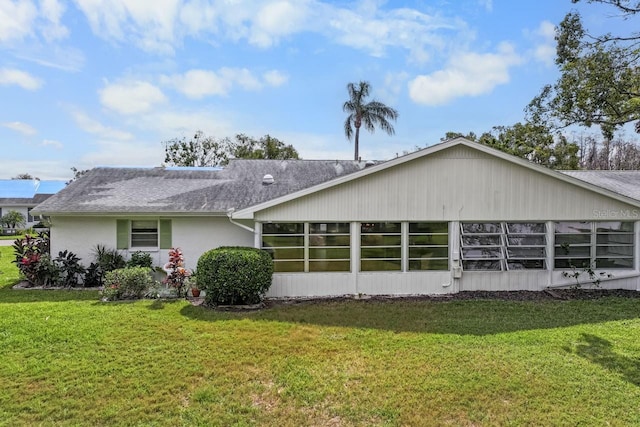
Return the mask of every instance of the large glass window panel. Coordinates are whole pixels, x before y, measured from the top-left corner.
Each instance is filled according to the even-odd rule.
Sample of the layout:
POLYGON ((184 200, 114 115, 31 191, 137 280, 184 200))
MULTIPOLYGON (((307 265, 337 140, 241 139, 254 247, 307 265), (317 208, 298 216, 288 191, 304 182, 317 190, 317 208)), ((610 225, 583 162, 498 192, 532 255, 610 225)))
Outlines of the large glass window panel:
POLYGON ((462 230, 463 234, 503 234, 501 223, 462 223, 462 230))
POLYGON ((409 270, 449 270, 449 260, 448 223, 444 222, 411 222, 408 227, 408 251, 409 259, 408 266, 409 270))
POLYGON ((616 269, 629 269, 634 268, 635 238, 633 221, 603 221, 601 222, 558 222, 555 226, 555 267, 571 269, 576 268, 616 269))
POLYGON ((401 271, 401 260, 397 259, 393 259, 385 260, 381 259, 377 260, 363 259, 361 261, 361 271, 401 271))
POLYGON ((504 230, 503 223, 469 223, 463 222, 460 227, 461 233, 460 241, 461 243, 461 253, 463 269, 472 271, 493 270, 503 270, 505 267, 504 261, 505 257, 504 246, 504 230))
POLYGON ((350 223, 309 223, 309 271, 350 271, 350 259, 351 255, 350 250, 351 239, 350 234, 350 223))
POLYGON ((350 239, 350 223, 340 222, 342 223, 309 223, 305 232, 305 223, 266 223, 262 225, 262 248, 270 252, 274 260, 274 272, 335 271, 350 271, 351 267, 350 239))
POLYGON ((402 240, 401 235, 402 228, 400 222, 382 222, 378 223, 361 223, 361 247, 360 252, 361 260, 360 267, 361 271, 400 271, 402 268, 401 255, 402 254, 401 245, 402 240))
POLYGON ((305 267, 304 259, 305 251, 304 223, 264 223, 262 226, 262 248, 270 253, 274 261, 274 272, 303 272, 305 267))

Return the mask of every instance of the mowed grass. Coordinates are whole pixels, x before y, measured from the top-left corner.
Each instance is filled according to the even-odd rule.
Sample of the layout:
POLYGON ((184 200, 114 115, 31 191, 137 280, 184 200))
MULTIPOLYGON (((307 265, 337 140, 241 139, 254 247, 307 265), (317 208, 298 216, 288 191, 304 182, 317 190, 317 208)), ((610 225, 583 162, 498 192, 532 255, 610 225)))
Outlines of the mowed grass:
POLYGON ((341 301, 280 305, 258 312, 244 313, 216 312, 181 301, 99 302, 96 291, 23 291, 9 289, 19 278, 10 262, 10 248, 0 248, 0 421, 0 425, 214 425, 318 426, 381 425, 552 425, 617 426, 640 425, 640 299, 605 298, 591 301, 517 302, 500 301, 341 301))

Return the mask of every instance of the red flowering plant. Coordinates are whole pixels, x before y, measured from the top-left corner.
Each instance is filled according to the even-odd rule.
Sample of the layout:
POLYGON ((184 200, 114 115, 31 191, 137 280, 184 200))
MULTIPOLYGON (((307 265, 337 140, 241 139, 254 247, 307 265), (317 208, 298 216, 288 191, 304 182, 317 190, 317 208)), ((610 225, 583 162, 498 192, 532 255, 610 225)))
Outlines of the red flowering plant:
POLYGON ((169 261, 165 264, 163 269, 167 272, 167 277, 162 281, 166 284, 175 289, 178 296, 181 297, 186 296, 188 290, 187 285, 188 278, 191 276, 191 272, 184 267, 184 257, 181 248, 171 248, 169 251, 169 261))
POLYGON ((47 267, 50 263, 49 252, 49 236, 48 232, 39 232, 37 236, 26 235, 24 238, 18 239, 14 242, 13 246, 15 257, 14 262, 27 281, 33 285, 40 286, 45 286, 49 284, 49 272, 47 267))

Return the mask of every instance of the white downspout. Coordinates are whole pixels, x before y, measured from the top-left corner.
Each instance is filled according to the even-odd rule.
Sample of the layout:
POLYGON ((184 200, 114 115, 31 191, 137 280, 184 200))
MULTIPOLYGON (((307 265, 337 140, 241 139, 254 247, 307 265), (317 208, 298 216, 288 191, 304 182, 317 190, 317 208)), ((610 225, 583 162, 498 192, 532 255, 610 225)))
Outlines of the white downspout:
POLYGON ((227 216, 230 222, 231 223, 235 225, 252 233, 254 233, 254 229, 243 224, 241 224, 237 222, 232 219, 232 214, 233 214, 235 210, 234 208, 231 208, 227 210, 227 216))

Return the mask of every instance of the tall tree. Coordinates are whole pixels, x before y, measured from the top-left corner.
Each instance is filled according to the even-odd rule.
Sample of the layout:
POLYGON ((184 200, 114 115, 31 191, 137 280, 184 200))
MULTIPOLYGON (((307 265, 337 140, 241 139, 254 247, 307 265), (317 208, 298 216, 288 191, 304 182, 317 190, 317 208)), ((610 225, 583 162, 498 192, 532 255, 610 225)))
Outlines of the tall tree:
POLYGON ((534 163, 554 169, 575 169, 579 168, 578 145, 570 142, 561 134, 553 135, 547 128, 529 123, 517 123, 512 126, 494 126, 491 132, 485 132, 478 138, 474 132, 469 132, 466 136, 458 132, 447 132, 442 140, 446 140, 460 136, 464 137, 472 141, 480 143, 528 160, 534 163))
POLYGON ((194 166, 198 167, 207 166, 226 165, 231 158, 252 159, 300 159, 297 151, 292 145, 288 145, 276 138, 266 135, 258 140, 243 134, 237 134, 234 141, 227 137, 220 139, 205 135, 202 131, 197 131, 192 139, 176 138, 163 142, 165 149, 165 162, 170 165, 181 166, 194 166))
POLYGON ((39 180, 39 178, 35 177, 28 173, 22 173, 10 179, 15 180, 39 180))
MULTIPOLYGON (((528 119, 536 123, 543 123, 558 129, 576 124, 589 127, 593 125, 599 126, 605 139, 611 140, 616 130, 625 124, 636 121, 636 131, 640 132, 640 33, 634 32, 624 35, 614 35, 610 33, 598 36, 589 34, 583 26, 580 13, 570 11, 556 29, 557 54, 556 62, 561 74, 556 84, 545 86, 539 95, 534 98, 527 108, 528 119)), ((611 6, 617 9, 623 19, 632 20, 640 11, 640 3, 636 0, 585 0, 589 3, 599 3, 611 6)), ((581 0, 572 0, 574 4, 581 0)))
POLYGON ((378 101, 374 100, 365 102, 370 93, 371 87, 369 83, 361 80, 358 84, 350 83, 346 86, 350 97, 343 105, 343 111, 348 113, 344 126, 345 136, 350 140, 354 136, 354 160, 359 160, 359 135, 361 126, 364 124, 365 129, 373 133, 376 127, 379 127, 390 135, 394 135, 395 131, 389 120, 397 121, 398 112, 394 109, 378 101))
POLYGON ((292 145, 288 145, 276 138, 266 135, 257 140, 244 134, 237 134, 234 141, 229 143, 229 156, 232 158, 255 159, 299 159, 299 153, 292 145))
POLYGON ((198 130, 191 139, 181 138, 175 138, 163 142, 165 149, 165 162, 170 165, 194 167, 213 166, 224 163, 228 158, 227 148, 229 140, 225 139, 220 140, 210 136, 206 136, 201 130, 198 130))

